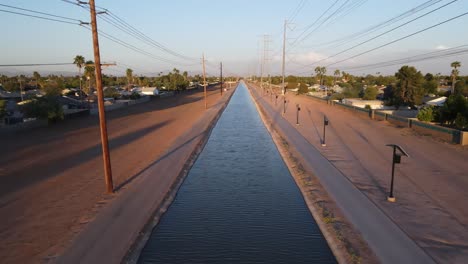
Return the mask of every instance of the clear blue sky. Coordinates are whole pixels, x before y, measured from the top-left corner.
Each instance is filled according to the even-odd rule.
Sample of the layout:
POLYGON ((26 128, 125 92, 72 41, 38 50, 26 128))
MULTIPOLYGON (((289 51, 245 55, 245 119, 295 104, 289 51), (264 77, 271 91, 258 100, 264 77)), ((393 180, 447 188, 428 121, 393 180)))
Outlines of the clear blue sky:
MULTIPOLYGON (((254 0, 221 1, 209 0, 173 0, 169 1, 153 0, 124 1, 120 0, 97 0, 96 5, 107 9, 148 36, 180 54, 198 59, 194 61, 181 60, 146 44, 122 32, 99 18, 98 25, 103 31, 152 54, 180 62, 178 64, 163 62, 135 52, 101 37, 101 52, 103 62, 117 62, 118 66, 105 69, 104 73, 118 75, 130 66, 137 74, 164 72, 175 67, 193 73, 201 73, 200 59, 203 51, 209 63, 207 70, 210 75, 217 75, 219 62, 223 61, 226 73, 242 75, 259 74, 259 63, 263 42, 262 35, 270 34, 268 71, 272 74, 280 74, 283 20, 291 17, 298 6, 302 6, 288 27, 287 47, 292 45, 305 30, 333 4, 336 0, 254 0)), ((353 34, 396 16, 427 1, 423 0, 339 0, 322 18, 326 18, 342 5, 350 8, 355 5, 354 9, 346 9, 338 16, 333 16, 307 38, 288 50, 286 74, 311 74, 316 65, 326 65, 355 55, 468 11, 468 0, 460 0, 444 8, 368 43, 330 59, 307 67, 301 66, 332 55, 451 1, 444 0, 407 18, 364 37, 337 47, 318 45, 353 34)), ((83 27, 47 21, 0 12, 0 21, 4 27, 0 47, 2 64, 71 62, 74 56, 79 54, 93 60, 91 32, 83 27)), ((333 70, 391 60, 468 44, 467 30, 468 15, 360 57, 328 67, 329 73, 333 70)), ((0 4, 10 5, 77 19, 89 22, 89 12, 77 6, 58 0, 1 0, 0 4)), ((454 57, 411 63, 424 73, 429 72, 446 74, 450 73, 450 62, 457 60, 462 62, 461 73, 468 74, 468 54, 454 57)), ((75 72, 75 66, 44 67, 0 67, 0 73, 19 73, 30 74, 35 70, 42 72, 56 71, 75 72)), ((349 72, 357 74, 381 72, 385 74, 393 74, 400 66, 390 67, 349 72)), ((0 6, 4 10, 15 10, 0 6)))

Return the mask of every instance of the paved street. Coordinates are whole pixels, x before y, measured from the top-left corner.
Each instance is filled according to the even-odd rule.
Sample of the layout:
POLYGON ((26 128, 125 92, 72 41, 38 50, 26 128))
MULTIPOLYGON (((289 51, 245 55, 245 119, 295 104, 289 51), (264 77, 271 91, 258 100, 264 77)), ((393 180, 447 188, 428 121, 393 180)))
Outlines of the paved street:
MULTIPOLYGON (((276 107, 274 98, 265 93, 259 101, 275 124, 276 122, 288 139, 301 138, 301 143, 313 147, 308 151, 320 153, 324 160, 317 156, 310 162, 315 165, 319 162, 330 163, 332 169, 336 169, 356 188, 364 195, 419 246, 438 262, 462 263, 468 256, 467 232, 468 212, 465 208, 467 197, 468 179, 466 175, 468 165, 465 161, 468 157, 468 149, 421 136, 406 128, 398 128, 386 122, 373 121, 337 107, 333 107, 305 96, 287 95, 287 114, 282 116, 283 106, 280 96, 276 107), (395 172, 395 189, 396 203, 387 202, 391 171, 391 149, 384 144, 399 144, 410 154, 410 158, 403 157, 395 172), (321 146, 324 114, 329 118, 330 124, 327 128, 326 147, 321 146), (302 110, 300 114, 300 125, 296 126, 296 104, 300 104, 302 110)), ((326 175, 317 175, 321 178, 333 175, 321 170, 326 175)), ((307 147, 300 144, 299 148, 305 151, 307 147)), ((317 155, 306 152, 305 155, 317 155)), ((338 192, 330 195, 340 195, 338 192)), ((258 93, 263 94, 259 88, 258 93)))

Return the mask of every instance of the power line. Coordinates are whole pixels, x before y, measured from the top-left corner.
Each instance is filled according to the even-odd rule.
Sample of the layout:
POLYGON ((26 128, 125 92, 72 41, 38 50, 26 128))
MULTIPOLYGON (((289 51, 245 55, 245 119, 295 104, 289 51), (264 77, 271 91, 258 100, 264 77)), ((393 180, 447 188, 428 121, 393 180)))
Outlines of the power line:
MULTIPOLYGON (((108 23, 122 31, 127 34, 139 40, 144 42, 149 45, 159 49, 173 56, 183 59, 183 60, 198 61, 198 59, 189 57, 181 54, 168 48, 162 44, 151 38, 142 32, 131 25, 108 9, 102 7, 98 7, 103 10, 98 13, 99 17, 108 23)), ((77 3, 65 0, 61 0, 74 5, 77 5, 86 10, 90 10, 86 7, 84 7, 82 2, 77 1, 77 3)))
POLYGON ((31 9, 22 8, 8 5, 2 4, 0 4, 0 6, 2 6, 14 9, 25 11, 38 14, 46 15, 48 16, 60 18, 73 21, 81 22, 80 20, 56 15, 43 12, 31 10, 31 9))
POLYGON ((0 67, 19 67, 36 66, 45 66, 68 65, 75 65, 72 63, 35 63, 31 64, 4 64, 0 65, 0 67))
POLYGON ((323 59, 319 60, 307 65, 307 66, 311 66, 315 64, 329 59, 337 56, 369 42, 398 29, 415 21, 441 9, 459 0, 454 0, 441 6, 417 17, 398 26, 384 32, 378 35, 359 43, 351 47, 341 51, 335 54, 323 59))
POLYGON ((296 8, 291 15, 287 20, 291 22, 291 23, 304 7, 307 2, 305 1, 307 0, 301 0, 296 8))
POLYGON ((318 22, 330 9, 334 7, 339 0, 335 0, 335 2, 319 16, 313 23, 306 27, 306 28, 296 39, 291 45, 291 46, 295 46, 294 45, 303 34, 304 34, 318 22))
POLYGON ((379 46, 375 48, 366 51, 353 56, 333 63, 327 65, 326 67, 347 61, 354 58, 358 57, 376 50, 381 48, 392 44, 410 37, 426 31, 433 28, 449 22, 456 19, 464 16, 468 14, 468 12, 464 13, 446 20, 438 23, 429 27, 423 29, 410 34, 379 46))
POLYGON ((444 0, 431 0, 408 10, 403 13, 377 24, 363 30, 359 32, 328 42, 320 44, 315 45, 312 47, 316 47, 330 45, 336 43, 338 43, 332 47, 337 47, 356 39, 363 37, 371 33, 376 31, 381 28, 388 26, 406 18, 417 12, 421 11, 438 3, 444 0))
POLYGON ((387 61, 370 64, 360 65, 342 68, 342 70, 361 70, 369 68, 379 68, 391 66, 398 65, 406 63, 424 61, 433 59, 449 57, 457 55, 468 54, 468 44, 464 45, 458 46, 453 48, 425 53, 413 56, 387 61))
MULTIPOLYGON (((163 62, 181 65, 186 66, 192 66, 190 65, 184 64, 161 57, 153 54, 135 46, 117 38, 101 30, 97 30, 101 35, 101 36, 118 44, 132 50, 141 54, 163 62)), ((89 29, 87 30, 92 30, 84 25, 83 27, 89 29)))
MULTIPOLYGON (((307 35, 301 39, 296 40, 291 47, 293 47, 295 42, 302 42, 311 36, 311 34, 317 31, 322 25, 339 12, 339 11, 343 9, 343 7, 351 0, 347 0, 339 6, 336 10, 323 20, 321 21, 319 25, 316 26, 311 32, 307 33, 307 35)), ((336 2, 333 4, 334 5, 336 2)))
POLYGON ((120 18, 110 11, 108 11, 108 14, 115 19, 119 21, 124 25, 125 25, 139 35, 155 46, 168 53, 174 56, 179 57, 186 60, 195 60, 199 61, 197 59, 183 55, 166 47, 160 43, 154 40, 134 27, 129 24, 122 19, 120 18))
MULTIPOLYGON (((0 9, 0 12, 2 12, 14 14, 29 17, 41 19, 46 20, 63 23, 77 25, 84 23, 80 21, 79 23, 67 21, 50 18, 39 16, 28 14, 12 11, 0 9)), ((77 21, 79 21, 78 19, 77 21)))

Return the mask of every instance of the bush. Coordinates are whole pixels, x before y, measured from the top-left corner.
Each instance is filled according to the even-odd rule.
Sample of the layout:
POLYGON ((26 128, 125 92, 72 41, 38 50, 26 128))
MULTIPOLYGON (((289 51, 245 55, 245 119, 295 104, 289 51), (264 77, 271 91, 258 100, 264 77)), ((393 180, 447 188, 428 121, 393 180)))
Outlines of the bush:
POLYGON ((139 93, 136 92, 134 92, 128 97, 132 100, 136 100, 142 97, 141 96, 139 93))
POLYGON ((117 89, 116 89, 112 87, 105 89, 104 92, 104 97, 107 98, 112 98, 116 99, 120 97, 120 94, 117 89))
POLYGON ((457 113, 457 115, 454 122, 457 129, 464 130, 467 128, 468 128, 468 119, 461 113, 457 113))
POLYGON ((21 109, 25 116, 25 117, 34 118, 46 119, 50 122, 55 122, 64 119, 63 109, 60 103, 53 97, 42 97, 40 98, 36 98, 27 103, 23 105, 21 109))
POLYGON ((365 107, 365 109, 370 110, 373 108, 368 104, 366 104, 365 107))
POLYGON ((430 107, 424 107, 420 109, 417 115, 418 120, 423 121, 429 122, 434 120, 434 114, 433 107, 429 106, 430 107))
POLYGON ((339 93, 335 93, 330 96, 330 100, 341 100, 345 98, 343 94, 339 93))
POLYGON ((299 87, 298 93, 303 94, 308 93, 308 87, 305 83, 301 83, 299 87))
POLYGON ((6 101, 4 100, 0 100, 0 119, 4 117, 6 113, 6 101))

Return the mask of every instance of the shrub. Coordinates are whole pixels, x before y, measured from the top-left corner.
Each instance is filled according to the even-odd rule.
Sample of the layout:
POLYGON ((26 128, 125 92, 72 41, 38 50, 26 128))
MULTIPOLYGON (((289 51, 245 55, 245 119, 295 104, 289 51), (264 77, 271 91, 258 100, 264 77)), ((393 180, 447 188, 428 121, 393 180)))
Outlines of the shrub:
POLYGON ((116 99, 120 97, 120 94, 117 89, 113 88, 114 87, 110 87, 104 90, 104 97, 107 98, 112 98, 116 99))
POLYGON ((60 103, 53 97, 42 97, 40 98, 36 98, 27 103, 23 105, 21 109, 25 116, 28 117, 33 118, 48 119, 49 122, 55 122, 64 119, 63 109, 60 103))
POLYGON ((368 104, 366 104, 365 107, 365 109, 370 110, 373 108, 368 104))
POLYGON ((139 93, 135 92, 134 92, 128 97, 132 100, 136 100, 140 98, 141 96, 139 93))
POLYGON ((464 130, 467 128, 468 128, 468 119, 461 113, 457 113, 457 115, 454 122, 457 129, 464 130))
POLYGON ((330 96, 330 100, 341 100, 345 98, 343 94, 339 93, 335 93, 330 96))
POLYGON ((434 120, 434 114, 433 107, 431 106, 427 107, 424 107, 420 109, 417 115, 418 120, 423 121, 429 122, 434 120))
POLYGON ((6 113, 6 101, 4 100, 0 100, 0 119, 4 117, 6 113))

